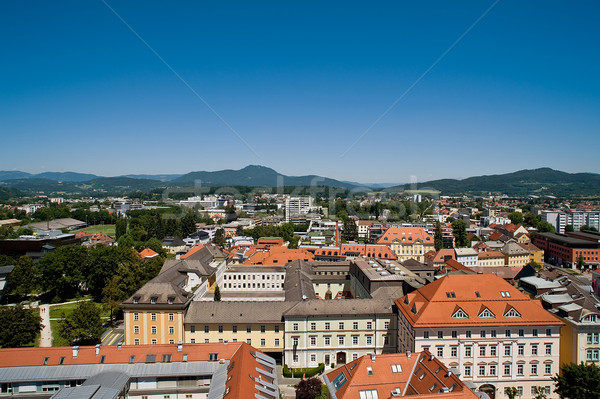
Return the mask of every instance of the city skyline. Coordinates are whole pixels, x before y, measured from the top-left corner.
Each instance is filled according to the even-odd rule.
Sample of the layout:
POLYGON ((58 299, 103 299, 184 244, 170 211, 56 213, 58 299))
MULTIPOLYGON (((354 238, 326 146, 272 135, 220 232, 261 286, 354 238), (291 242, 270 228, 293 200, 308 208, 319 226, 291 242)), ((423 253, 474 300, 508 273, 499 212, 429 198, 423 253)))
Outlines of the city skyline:
POLYGON ((315 175, 364 183, 403 182, 466 177, 548 167, 567 172, 600 172, 594 157, 576 156, 565 144, 595 148, 600 144, 598 111, 600 82, 595 72, 600 56, 594 50, 600 31, 594 17, 600 9, 595 2, 545 2, 543 8, 511 1, 382 5, 368 8, 359 3, 245 4, 198 4, 179 7, 157 3, 98 2, 86 3, 7 3, 0 6, 0 31, 5 39, 1 74, 0 121, 4 150, 0 170, 20 170, 29 172, 70 171, 110 176, 129 174, 171 174, 205 170, 239 169, 251 164, 265 165, 285 175, 315 175))

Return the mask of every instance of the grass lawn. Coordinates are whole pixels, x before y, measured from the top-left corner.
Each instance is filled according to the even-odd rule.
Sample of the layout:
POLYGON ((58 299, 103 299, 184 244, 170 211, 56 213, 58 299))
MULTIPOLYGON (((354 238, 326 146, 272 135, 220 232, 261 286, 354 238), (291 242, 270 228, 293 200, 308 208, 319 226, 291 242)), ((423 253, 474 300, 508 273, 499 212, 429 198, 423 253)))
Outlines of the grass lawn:
POLYGON ((70 346, 70 342, 69 342, 63 338, 58 334, 58 326, 59 320, 51 320, 50 322, 52 331, 53 341, 53 346, 70 346))
POLYGON ((97 225, 89 226, 81 230, 77 230, 76 232, 80 231, 84 231, 90 234, 95 234, 101 232, 107 235, 114 237, 115 235, 115 225, 113 224, 107 224, 103 225, 97 225))
MULTIPOLYGON (((79 305, 79 302, 71 302, 73 303, 68 303, 60 305, 56 305, 50 306, 50 318, 62 318, 62 311, 67 315, 71 314, 75 308, 79 305)), ((102 304, 96 303, 96 305, 100 307, 101 311, 101 317, 106 318, 110 317, 110 310, 105 310, 102 304)))

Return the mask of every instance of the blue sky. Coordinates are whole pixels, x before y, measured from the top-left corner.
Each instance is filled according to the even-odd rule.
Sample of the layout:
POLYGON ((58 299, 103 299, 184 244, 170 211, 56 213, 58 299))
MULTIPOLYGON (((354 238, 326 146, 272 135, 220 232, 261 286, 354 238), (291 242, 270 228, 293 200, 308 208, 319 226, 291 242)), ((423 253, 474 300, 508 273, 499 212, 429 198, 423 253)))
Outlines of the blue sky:
POLYGON ((195 170, 239 169, 249 164, 266 165, 288 175, 317 174, 339 179, 366 182, 406 182, 414 175, 420 181, 449 177, 458 178, 548 166, 569 172, 600 172, 596 154, 600 144, 600 26, 598 1, 499 1, 355 146, 351 146, 495 1, 351 2, 166 2, 107 0, 108 4, 250 146, 245 144, 101 1, 45 2, 0 2, 0 88, 0 128, 2 143, 0 170, 47 171, 78 171, 108 176, 131 173, 184 173, 195 170))

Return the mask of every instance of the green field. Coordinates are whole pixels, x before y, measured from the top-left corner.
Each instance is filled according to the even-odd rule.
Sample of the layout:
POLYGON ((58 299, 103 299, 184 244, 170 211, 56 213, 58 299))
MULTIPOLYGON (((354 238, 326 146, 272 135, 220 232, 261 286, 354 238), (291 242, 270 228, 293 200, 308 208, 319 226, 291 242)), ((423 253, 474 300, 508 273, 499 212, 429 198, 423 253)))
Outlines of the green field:
POLYGON ((70 343, 58 334, 58 326, 59 320, 52 320, 50 321, 52 332, 53 342, 53 346, 68 346, 71 344, 70 343))
POLYGON ((69 303, 60 305, 54 305, 50 306, 50 317, 51 319, 56 318, 62 318, 62 312, 64 312, 66 316, 67 315, 71 314, 73 310, 77 307, 79 303, 77 302, 71 302, 73 303, 69 303))
POLYGON ((108 224, 106 225, 96 225, 90 226, 84 229, 78 230, 76 231, 84 231, 90 234, 95 234, 101 232, 107 235, 114 237, 115 235, 115 225, 113 224, 108 224))

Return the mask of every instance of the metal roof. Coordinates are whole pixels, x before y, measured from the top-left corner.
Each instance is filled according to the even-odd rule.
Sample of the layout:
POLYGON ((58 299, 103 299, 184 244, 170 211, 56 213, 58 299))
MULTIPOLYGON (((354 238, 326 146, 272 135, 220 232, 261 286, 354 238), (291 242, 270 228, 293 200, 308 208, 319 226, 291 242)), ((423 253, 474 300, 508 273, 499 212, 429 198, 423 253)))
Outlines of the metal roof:
POLYGON ((222 399, 225 393, 227 378, 227 369, 230 361, 226 361, 222 364, 218 364, 219 367, 217 369, 214 373, 212 377, 211 383, 208 395, 208 399, 222 399))

